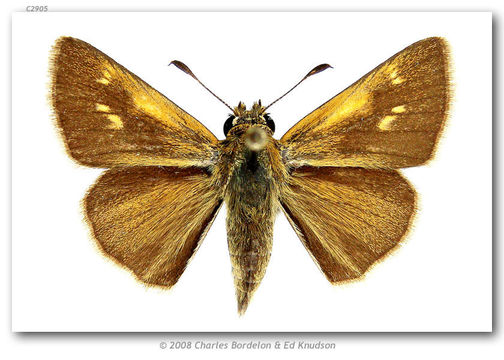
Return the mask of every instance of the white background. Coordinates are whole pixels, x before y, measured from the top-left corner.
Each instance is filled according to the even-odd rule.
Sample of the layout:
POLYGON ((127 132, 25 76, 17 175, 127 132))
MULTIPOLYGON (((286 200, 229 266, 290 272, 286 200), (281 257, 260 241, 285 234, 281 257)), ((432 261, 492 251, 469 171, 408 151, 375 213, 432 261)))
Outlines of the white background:
POLYGON ((491 331, 491 14, 462 13, 417 14, 394 13, 171 13, 70 13, 21 14, 13 16, 12 212, 12 326, 14 331, 491 331), (207 126, 217 137, 222 138, 222 125, 229 111, 186 75, 167 65, 172 58, 184 61, 208 87, 233 106, 242 100, 249 104, 258 99, 271 103, 316 64, 327 62, 335 67, 307 81, 270 110, 276 122, 278 139, 295 122, 386 59, 415 41, 431 36, 444 36, 452 46, 455 93, 450 119, 433 162, 426 166, 403 171, 419 192, 420 208, 413 230, 401 249, 371 270, 363 281, 333 287, 321 274, 281 213, 276 223, 273 252, 268 271, 245 316, 238 318, 225 232, 225 210, 221 212, 193 260, 172 291, 145 288, 126 271, 104 258, 96 249, 81 216, 80 199, 102 171, 75 165, 67 156, 53 126, 46 99, 48 55, 52 43, 59 35, 75 36, 94 45, 152 85, 207 126))

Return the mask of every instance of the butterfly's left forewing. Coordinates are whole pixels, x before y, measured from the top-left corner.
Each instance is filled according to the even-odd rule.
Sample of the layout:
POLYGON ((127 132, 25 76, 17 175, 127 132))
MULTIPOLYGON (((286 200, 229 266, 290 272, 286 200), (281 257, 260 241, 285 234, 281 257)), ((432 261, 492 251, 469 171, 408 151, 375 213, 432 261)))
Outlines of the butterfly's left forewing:
POLYGON ((81 164, 96 167, 104 167, 142 165, 150 166, 155 165, 187 167, 191 166, 206 167, 214 164, 218 150, 218 139, 198 121, 135 75, 103 53, 84 41, 69 37, 61 37, 53 48, 51 75, 51 99, 57 123, 71 157, 81 164))

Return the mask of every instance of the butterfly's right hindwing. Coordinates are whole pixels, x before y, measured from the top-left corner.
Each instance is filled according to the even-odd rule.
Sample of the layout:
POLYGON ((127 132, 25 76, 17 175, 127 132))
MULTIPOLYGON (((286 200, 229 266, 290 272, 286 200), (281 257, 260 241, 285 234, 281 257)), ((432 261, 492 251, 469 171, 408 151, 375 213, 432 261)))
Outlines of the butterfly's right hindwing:
POLYGON ((415 192, 406 180, 395 170, 364 169, 360 168, 302 167, 293 172, 288 185, 284 190, 281 199, 284 212, 308 251, 331 283, 360 278, 371 265, 384 256, 398 244, 407 232, 415 209, 415 192))

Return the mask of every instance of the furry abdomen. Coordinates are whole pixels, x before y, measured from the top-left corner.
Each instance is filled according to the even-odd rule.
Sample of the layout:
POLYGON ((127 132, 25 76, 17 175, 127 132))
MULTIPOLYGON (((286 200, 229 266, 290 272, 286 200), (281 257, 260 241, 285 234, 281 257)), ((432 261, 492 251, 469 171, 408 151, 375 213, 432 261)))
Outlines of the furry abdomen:
POLYGON ((270 160, 267 149, 256 152, 245 149, 238 159, 231 175, 225 198, 227 206, 227 226, 228 244, 232 265, 238 305, 238 310, 240 314, 244 313, 251 297, 263 278, 269 261, 272 247, 273 225, 278 208, 278 200, 276 184, 273 178, 270 160))

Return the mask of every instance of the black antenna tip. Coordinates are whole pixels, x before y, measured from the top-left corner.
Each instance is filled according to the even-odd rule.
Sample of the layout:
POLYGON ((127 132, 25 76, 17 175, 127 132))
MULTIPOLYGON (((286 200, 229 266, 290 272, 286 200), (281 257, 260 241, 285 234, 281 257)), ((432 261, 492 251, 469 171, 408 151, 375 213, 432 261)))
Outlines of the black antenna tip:
POLYGON ((306 78, 310 76, 314 75, 323 71, 329 68, 334 68, 330 65, 325 63, 323 64, 321 64, 313 68, 305 77, 306 78))
POLYGON ((169 66, 173 64, 175 66, 179 69, 181 70, 192 77, 197 80, 196 76, 194 74, 187 65, 186 66, 183 62, 176 60, 174 60, 170 62, 169 66))

